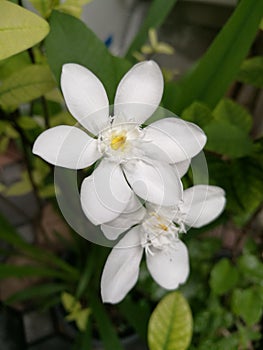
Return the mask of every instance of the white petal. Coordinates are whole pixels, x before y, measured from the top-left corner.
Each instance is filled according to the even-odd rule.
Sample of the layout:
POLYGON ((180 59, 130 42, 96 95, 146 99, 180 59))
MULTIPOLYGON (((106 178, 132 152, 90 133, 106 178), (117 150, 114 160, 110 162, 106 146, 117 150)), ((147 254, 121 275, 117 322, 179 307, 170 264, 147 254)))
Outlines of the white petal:
POLYGON ((143 249, 140 243, 140 225, 130 230, 112 250, 105 264, 101 281, 101 293, 103 302, 116 303, 120 302, 133 287, 137 281, 139 273, 139 267, 143 252, 143 249))
MULTIPOLYGON (((166 160, 172 163, 180 162, 192 158, 202 150, 206 142, 206 137, 203 131, 196 125, 182 120, 175 117, 173 118, 165 118, 157 121, 148 126, 144 129, 145 135, 143 140, 149 141, 158 148, 165 154, 166 160)), ((145 147, 146 155, 147 153, 147 142, 145 147)))
POLYGON ((183 242, 178 240, 175 248, 170 247, 167 251, 163 250, 153 249, 153 255, 149 254, 146 255, 146 261, 148 269, 152 276, 155 281, 162 287, 166 289, 176 289, 181 284, 185 282, 189 274, 189 263, 188 252, 186 247, 183 242))
POLYGON ((163 77, 159 66, 153 61, 146 61, 137 64, 130 70, 126 74, 122 79, 117 89, 114 104, 114 113, 116 117, 123 116, 129 121, 137 122, 141 124, 151 116, 158 106, 161 100, 163 92, 163 77))
POLYGON ((96 225, 111 221, 120 215, 126 207, 131 197, 132 192, 126 181, 119 165, 110 161, 103 159, 99 165, 94 171, 91 176, 87 177, 83 182, 81 188, 81 203, 83 211, 90 221, 96 225))
POLYGON ((176 216, 175 206, 161 206, 148 202, 146 203, 146 207, 148 214, 152 212, 154 212, 160 216, 161 217, 165 218, 166 220, 170 220, 171 225, 172 224, 174 220, 175 214, 176 216))
POLYGON ((140 160, 132 160, 123 165, 124 172, 131 187, 138 196, 150 202, 160 205, 169 206, 177 204, 182 197, 182 185, 180 180, 170 165, 166 165, 165 163, 157 162, 151 162, 140 160))
POLYGON ((68 108, 72 115, 87 129, 95 135, 108 126, 109 116, 109 104, 106 92, 100 80, 88 69, 80 65, 72 63, 68 63, 63 65, 61 77, 61 87, 68 108))
POLYGON ((117 239, 119 235, 127 230, 134 225, 139 224, 145 215, 146 210, 138 199, 133 193, 131 198, 127 206, 121 214, 115 219, 111 221, 101 225, 101 229, 106 237, 107 238, 113 240, 117 239))
POLYGON ((37 155, 38 155, 51 164, 72 169, 81 169, 89 166, 95 162, 101 155, 98 150, 97 144, 97 140, 92 138, 85 132, 75 127, 61 125, 47 130, 39 135, 34 144, 32 152, 37 155))
POLYGON ((186 160, 176 163, 172 164, 172 166, 175 170, 179 177, 182 178, 187 172, 191 163, 191 161, 190 159, 186 159, 186 160))
POLYGON ((190 226, 196 227, 198 228, 207 224, 212 221, 220 215, 224 208, 226 200, 225 197, 225 193, 223 189, 219 187, 214 186, 202 185, 196 185, 184 191, 183 200, 182 211, 186 213, 185 223, 190 226))

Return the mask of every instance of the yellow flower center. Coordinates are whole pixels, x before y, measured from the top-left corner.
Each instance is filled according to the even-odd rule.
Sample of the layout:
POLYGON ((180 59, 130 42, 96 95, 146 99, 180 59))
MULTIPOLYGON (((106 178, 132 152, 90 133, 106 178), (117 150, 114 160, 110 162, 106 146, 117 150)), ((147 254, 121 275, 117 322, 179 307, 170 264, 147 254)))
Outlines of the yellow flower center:
POLYGON ((110 145, 113 150, 117 150, 124 147, 126 140, 126 136, 123 132, 122 134, 116 135, 117 134, 113 135, 112 134, 111 141, 110 145))
POLYGON ((168 231, 168 226, 167 226, 164 224, 160 223, 159 226, 163 231, 168 231))

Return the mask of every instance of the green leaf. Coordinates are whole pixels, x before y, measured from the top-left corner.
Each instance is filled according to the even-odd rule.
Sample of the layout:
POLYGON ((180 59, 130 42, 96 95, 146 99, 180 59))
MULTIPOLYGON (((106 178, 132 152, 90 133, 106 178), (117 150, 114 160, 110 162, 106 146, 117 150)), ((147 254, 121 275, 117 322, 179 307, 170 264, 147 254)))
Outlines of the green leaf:
POLYGON ((225 259, 220 260, 212 269, 209 283, 212 290, 215 294, 220 295, 224 294, 231 290, 237 283, 239 278, 238 272, 235 267, 231 264, 230 264, 229 260, 224 258, 225 259))
POLYGON ((48 297, 60 292, 66 288, 66 285, 55 283, 45 283, 39 285, 27 287, 21 291, 15 293, 10 296, 5 302, 10 304, 16 302, 20 302, 32 299, 32 298, 36 298, 38 299, 42 297, 48 297))
POLYGON ((5 79, 16 71, 17 71, 31 64, 31 61, 28 52, 24 51, 26 52, 23 52, 8 58, 1 61, 0 62, 0 79, 1 81, 5 79))
POLYGON ((239 270, 240 270, 243 276, 243 279, 246 280, 263 285, 263 264, 257 257, 257 256, 250 254, 244 254, 239 257, 237 262, 239 270))
POLYGON ((246 109, 237 103, 229 99, 225 98, 220 101, 216 107, 213 113, 215 119, 228 122, 241 129, 248 133, 249 133, 252 127, 253 122, 252 117, 246 109))
POLYGON ((122 346, 120 341, 117 336, 116 331, 105 309, 105 306, 98 300, 96 296, 91 295, 90 298, 91 306, 93 315, 94 315, 98 328, 105 350, 123 350, 123 346, 122 346))
POLYGON ((64 278, 64 274, 54 269, 42 267, 38 267, 30 265, 26 265, 20 266, 5 264, 0 264, 0 279, 11 278, 9 277, 22 278, 31 276, 42 277, 63 278, 64 278))
POLYGON ((261 56, 257 56, 259 57, 254 57, 246 60, 242 63, 239 73, 238 71, 237 80, 238 80, 244 83, 253 85, 260 88, 263 88, 263 57, 261 56))
POLYGON ((41 18, 30 11, 23 8, 8 1, 0 0, 0 5, 1 9, 0 14, 0 60, 4 59, 15 54, 27 49, 39 42, 48 34, 49 30, 49 26, 47 22, 41 18))
POLYGON ((42 249, 29 244, 23 240, 21 236, 19 236, 15 230, 7 221, 1 214, 0 217, 0 239, 1 239, 10 244, 20 252, 25 255, 39 262, 44 263, 50 266, 51 265, 55 272, 54 267, 59 268, 63 271, 65 271, 64 278, 66 280, 79 280, 79 271, 52 253, 46 251, 42 249))
POLYGON ((198 102, 193 102, 189 107, 184 110, 181 117, 185 120, 196 124, 203 128, 205 126, 211 121, 213 120, 213 117, 212 112, 209 108, 209 107, 202 103, 198 102))
POLYGON ((54 88, 55 84, 54 80, 51 74, 49 67, 44 65, 30 65, 14 73, 2 82, 2 84, 0 87, 0 105, 3 109, 8 111, 16 109, 20 104, 28 102, 41 96, 50 90, 54 88))
POLYGON ((192 317, 190 308, 187 301, 180 292, 172 292, 163 298, 152 313, 149 323, 148 334, 148 342, 150 350, 183 350, 187 349, 190 343, 192 335, 192 317))
POLYGON ((233 14, 218 35, 203 57, 191 72, 187 76, 187 77, 177 84, 170 84, 170 88, 176 85, 179 87, 175 93, 174 88, 166 90, 166 95, 164 99, 164 105, 176 113, 180 113, 194 101, 200 101, 206 103, 209 107, 213 108, 226 92, 230 84, 235 78, 240 66, 246 55, 256 35, 260 21, 263 15, 263 2, 255 0, 241 0, 233 14))
POLYGON ((175 4, 177 0, 166 0, 165 2, 162 0, 153 0, 151 6, 145 19, 139 31, 136 36, 133 40, 127 52, 126 56, 129 60, 133 58, 133 53, 141 48, 141 47, 146 41, 148 36, 148 32, 150 28, 158 28, 164 21, 168 15, 175 4))
POLYGON ((244 157, 252 152, 253 146, 252 140, 248 137, 247 133, 238 126, 236 126, 224 120, 214 120, 203 128, 207 136, 207 143, 205 149, 224 155, 234 158, 244 157))
POLYGON ((119 307, 122 313, 129 323, 136 331, 140 336, 141 338, 146 340, 148 323, 150 316, 150 311, 149 304, 143 299, 136 302, 137 303, 133 302, 129 296, 127 296, 119 305, 119 307))
POLYGON ((231 304, 233 312, 238 316, 239 316, 245 321, 248 326, 252 326, 253 325, 260 321, 262 314, 262 301, 260 297, 260 291, 257 289, 252 287, 244 290, 236 290, 233 292, 231 304))
POLYGON ((231 188, 228 189, 233 192, 234 190, 235 197, 239 204, 239 209, 235 211, 235 215, 234 217, 235 223, 241 226, 245 224, 252 216, 257 210, 262 203, 263 183, 263 179, 262 175, 263 167, 262 162, 263 158, 261 154, 259 157, 251 157, 237 160, 232 164, 230 169, 231 173, 231 188))
POLYGON ((51 68, 59 84, 60 80, 60 77, 63 64, 68 63, 77 63, 86 67, 92 71, 103 83, 107 92, 110 101, 111 103, 118 83, 123 74, 130 68, 130 64, 125 60, 112 56, 102 41, 98 39, 94 33, 82 22, 76 18, 66 14, 57 11, 53 11, 50 21, 51 30, 45 41, 48 61, 51 68))

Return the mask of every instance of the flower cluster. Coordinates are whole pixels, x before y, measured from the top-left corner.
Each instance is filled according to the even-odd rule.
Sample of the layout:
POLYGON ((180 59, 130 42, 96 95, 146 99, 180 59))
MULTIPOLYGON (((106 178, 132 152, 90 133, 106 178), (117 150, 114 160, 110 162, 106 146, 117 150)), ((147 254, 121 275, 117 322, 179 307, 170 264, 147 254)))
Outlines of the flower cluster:
POLYGON ((80 124, 73 127, 64 125, 55 127, 45 131, 35 141, 33 152, 52 164, 72 169, 83 169, 96 162, 96 167, 92 174, 84 179, 81 186, 80 195, 81 203, 84 213, 93 224, 100 225, 105 237, 114 240, 123 234, 107 259, 102 276, 101 286, 103 302, 118 303, 135 284, 138 278, 140 261, 145 250, 147 267, 155 281, 163 287, 169 289, 175 289, 188 278, 189 266, 187 249, 178 234, 185 232, 188 226, 199 227, 211 221, 221 213, 225 204, 224 191, 218 187, 199 185, 183 191, 181 178, 187 171, 192 158, 200 152, 206 143, 206 137, 203 131, 196 125, 174 117, 160 119, 147 126, 142 126, 157 110, 163 94, 163 77, 159 67, 154 61, 146 61, 135 65, 120 81, 115 96, 113 111, 110 111, 109 101, 103 85, 91 71, 79 65, 70 63, 63 66, 61 78, 61 87, 68 109, 80 124))

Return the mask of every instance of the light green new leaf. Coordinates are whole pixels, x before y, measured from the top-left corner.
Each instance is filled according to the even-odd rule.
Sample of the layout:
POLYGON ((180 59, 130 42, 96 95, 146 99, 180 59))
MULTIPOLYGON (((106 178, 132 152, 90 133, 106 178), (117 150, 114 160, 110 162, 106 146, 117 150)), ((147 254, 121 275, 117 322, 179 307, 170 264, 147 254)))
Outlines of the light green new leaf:
POLYGON ((88 320, 91 313, 91 309, 87 308, 83 309, 77 313, 76 313, 74 318, 76 322, 76 324, 79 330, 83 332, 86 330, 88 320))
POLYGON ((230 263, 228 259, 224 258, 225 259, 220 260, 212 269, 209 283, 212 290, 215 294, 220 295, 224 294, 233 288, 236 284, 239 278, 238 272, 237 271, 235 267, 230 263))
POLYGON ((237 76, 237 79, 242 82, 253 85, 260 88, 263 88, 263 57, 261 56, 257 56, 252 58, 251 58, 244 61, 241 66, 240 70, 237 76))
POLYGON ((3 0, 0 0, 0 9, 1 7, 0 16, 0 60, 4 59, 15 54, 27 49, 39 42, 48 34, 49 30, 49 26, 46 21, 35 14, 11 2, 3 0))
POLYGON ((72 312, 76 311, 81 310, 81 306, 80 302, 78 302, 74 296, 67 292, 63 292, 61 295, 61 300, 62 304, 66 311, 71 313, 72 312))
POLYGON ((260 321, 262 314, 262 301, 259 289, 252 287, 244 290, 235 290, 232 296, 232 302, 231 304, 233 312, 244 320, 249 327, 255 324, 260 321))
POLYGON ((56 9, 69 14, 78 18, 80 18, 82 14, 83 6, 88 3, 92 1, 93 0, 67 0, 63 2, 55 7, 55 9, 56 9))
POLYGON ((191 341, 193 324, 191 311, 188 302, 180 292, 172 292, 163 298, 152 313, 149 323, 148 332, 148 342, 150 350, 183 350, 187 349, 191 341))
POLYGON ((69 321, 75 321, 79 330, 81 331, 85 331, 87 324, 91 311, 88 307, 83 309, 79 301, 72 295, 64 291, 61 295, 61 301, 65 309, 69 314, 65 317, 69 321))
POLYGON ((16 109, 21 103, 25 103, 37 98, 41 96, 49 91, 54 88, 55 82, 50 71, 49 67, 44 65, 30 65, 14 73, 2 82, 2 84, 0 87, 0 104, 1 108, 8 111, 16 109))
POLYGON ((165 0, 167 1, 159 0, 153 0, 150 8, 144 22, 141 27, 136 36, 133 40, 127 52, 126 57, 132 60, 134 52, 140 50, 141 46, 146 42, 148 36, 148 32, 150 28, 158 28, 163 22, 175 4, 177 0, 165 0))
POLYGON ((241 0, 233 14, 218 35, 203 57, 186 78, 177 84, 170 84, 167 88, 165 94, 164 103, 165 107, 170 109, 177 114, 181 113, 185 108, 195 101, 200 101, 206 103, 209 107, 213 108, 226 92, 229 86, 236 76, 242 62, 246 56, 258 30, 259 23, 263 15, 263 1, 253 0, 241 0))

